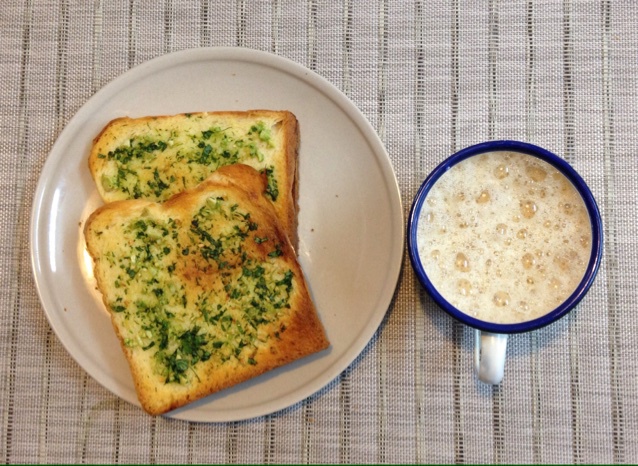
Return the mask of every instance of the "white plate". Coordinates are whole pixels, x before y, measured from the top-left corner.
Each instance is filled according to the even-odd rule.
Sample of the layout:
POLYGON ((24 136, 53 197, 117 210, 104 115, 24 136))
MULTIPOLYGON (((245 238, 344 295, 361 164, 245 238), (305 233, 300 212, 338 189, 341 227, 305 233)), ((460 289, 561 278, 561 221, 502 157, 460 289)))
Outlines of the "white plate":
POLYGON ((404 231, 400 194, 388 155, 373 128, 355 106, 330 83, 304 67, 272 54, 239 48, 203 48, 168 54, 143 64, 123 74, 94 95, 71 120, 54 145, 41 174, 33 205, 30 234, 32 267, 40 299, 53 330, 70 354, 93 378, 116 395, 139 406, 130 373, 93 280, 92 269, 86 255, 82 230, 86 217, 101 204, 88 170, 87 157, 92 139, 112 118, 213 110, 286 109, 295 113, 301 125, 300 172, 299 257, 331 344, 331 348, 168 414, 172 417, 196 421, 232 421, 263 415, 291 406, 318 391, 341 373, 363 350, 376 331, 390 305, 398 279, 402 258, 404 231))

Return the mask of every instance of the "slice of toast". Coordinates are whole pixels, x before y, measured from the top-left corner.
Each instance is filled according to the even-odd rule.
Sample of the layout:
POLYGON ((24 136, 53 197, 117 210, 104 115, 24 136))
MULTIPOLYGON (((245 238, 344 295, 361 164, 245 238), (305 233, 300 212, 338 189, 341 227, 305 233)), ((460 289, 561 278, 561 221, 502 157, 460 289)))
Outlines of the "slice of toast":
POLYGON ((295 248, 297 244, 297 188, 296 183, 299 134, 296 117, 289 111, 251 110, 184 114, 135 118, 119 118, 110 122, 94 140, 89 157, 89 168, 100 195, 105 202, 129 199, 165 200, 179 192, 193 188, 220 167, 236 163, 246 164, 267 175, 266 194, 270 199, 295 248))
POLYGON ((195 188, 182 192, 162 203, 145 200, 116 201, 102 206, 88 218, 84 230, 88 251, 94 261, 94 274, 130 367, 138 396, 143 408, 150 414, 161 414, 295 360, 327 348, 329 344, 293 249, 271 203, 263 194, 266 183, 265 177, 243 163, 220 168, 195 188))

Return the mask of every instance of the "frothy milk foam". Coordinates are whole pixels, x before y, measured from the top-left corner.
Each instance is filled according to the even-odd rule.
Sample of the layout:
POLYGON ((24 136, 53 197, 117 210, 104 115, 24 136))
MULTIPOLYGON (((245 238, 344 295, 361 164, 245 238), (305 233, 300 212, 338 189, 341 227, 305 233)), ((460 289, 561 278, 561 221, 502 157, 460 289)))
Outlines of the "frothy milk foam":
POLYGON ((498 323, 517 323, 535 319, 553 310, 571 295, 584 276, 591 253, 592 232, 589 216, 583 200, 569 180, 553 166, 536 157, 514 152, 499 151, 473 156, 455 165, 439 178, 428 193, 419 218, 417 242, 420 259, 431 282, 444 298, 459 310, 480 320, 498 323))

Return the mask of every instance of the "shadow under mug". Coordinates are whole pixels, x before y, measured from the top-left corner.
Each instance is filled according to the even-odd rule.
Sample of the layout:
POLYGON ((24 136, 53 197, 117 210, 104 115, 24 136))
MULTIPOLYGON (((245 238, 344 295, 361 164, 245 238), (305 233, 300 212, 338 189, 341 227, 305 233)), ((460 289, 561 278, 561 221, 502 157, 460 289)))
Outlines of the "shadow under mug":
POLYGON ((569 313, 581 300, 590 288, 598 271, 602 255, 602 221, 596 202, 588 186, 576 171, 564 160, 543 148, 527 143, 508 140, 501 140, 482 143, 468 147, 454 154, 441 163, 423 182, 414 199, 408 221, 408 251, 412 266, 420 283, 437 304, 452 317, 475 329, 474 365, 479 380, 491 384, 499 384, 503 377, 507 342, 508 335, 536 330, 552 323, 569 313), (418 223, 423 205, 430 190, 440 177, 454 165, 472 156, 495 151, 516 152, 536 157, 550 164, 563 174, 573 185, 582 198, 589 215, 592 235, 590 257, 583 277, 573 293, 556 308, 536 319, 517 323, 500 324, 477 319, 461 311, 449 303, 434 287, 423 267, 419 254, 417 242, 418 223))

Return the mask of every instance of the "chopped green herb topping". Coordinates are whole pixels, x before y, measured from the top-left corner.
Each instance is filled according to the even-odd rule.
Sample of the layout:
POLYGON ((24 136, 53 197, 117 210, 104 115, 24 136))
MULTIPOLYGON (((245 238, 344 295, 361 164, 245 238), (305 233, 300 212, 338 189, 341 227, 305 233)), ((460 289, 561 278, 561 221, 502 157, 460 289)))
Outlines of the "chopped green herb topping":
MULTIPOLYGON (((152 136, 134 137, 105 154, 98 154, 98 158, 107 159, 107 166, 100 181, 105 191, 110 192, 116 191, 124 194, 123 198, 147 198, 155 200, 163 200, 180 191, 194 186, 220 167, 231 164, 247 163, 259 170, 264 169, 265 153, 274 147, 271 131, 264 122, 258 122, 244 133, 217 126, 193 134, 187 131, 151 129, 152 136), (161 172, 155 167, 159 166, 163 167, 161 172)), ((268 169, 268 194, 274 201, 277 197, 277 184, 274 170, 272 166, 268 169)))
MULTIPOLYGON (((109 297, 110 308, 128 330, 125 340, 127 346, 151 353, 157 373, 168 383, 186 383, 197 378, 198 365, 207 360, 220 365, 232 361, 250 365, 258 364, 257 349, 269 333, 259 330, 277 321, 290 307, 290 298, 294 288, 294 272, 274 258, 284 254, 278 244, 267 254, 255 252, 255 245, 269 241, 249 213, 222 197, 210 197, 190 219, 157 220, 150 213, 125 225, 119 246, 108 254, 109 261, 118 271, 114 295, 109 297), (205 286, 204 281, 219 279, 218 286, 205 286), (126 296, 133 289, 134 302, 128 302, 126 296), (190 280, 195 285, 187 290, 185 283, 190 280)), ((283 329, 277 328, 269 331, 278 338, 283 329)))
POLYGON ((278 197, 279 193, 277 180, 274 171, 274 167, 271 166, 263 170, 267 176, 267 184, 266 195, 274 201, 276 201, 278 197))

